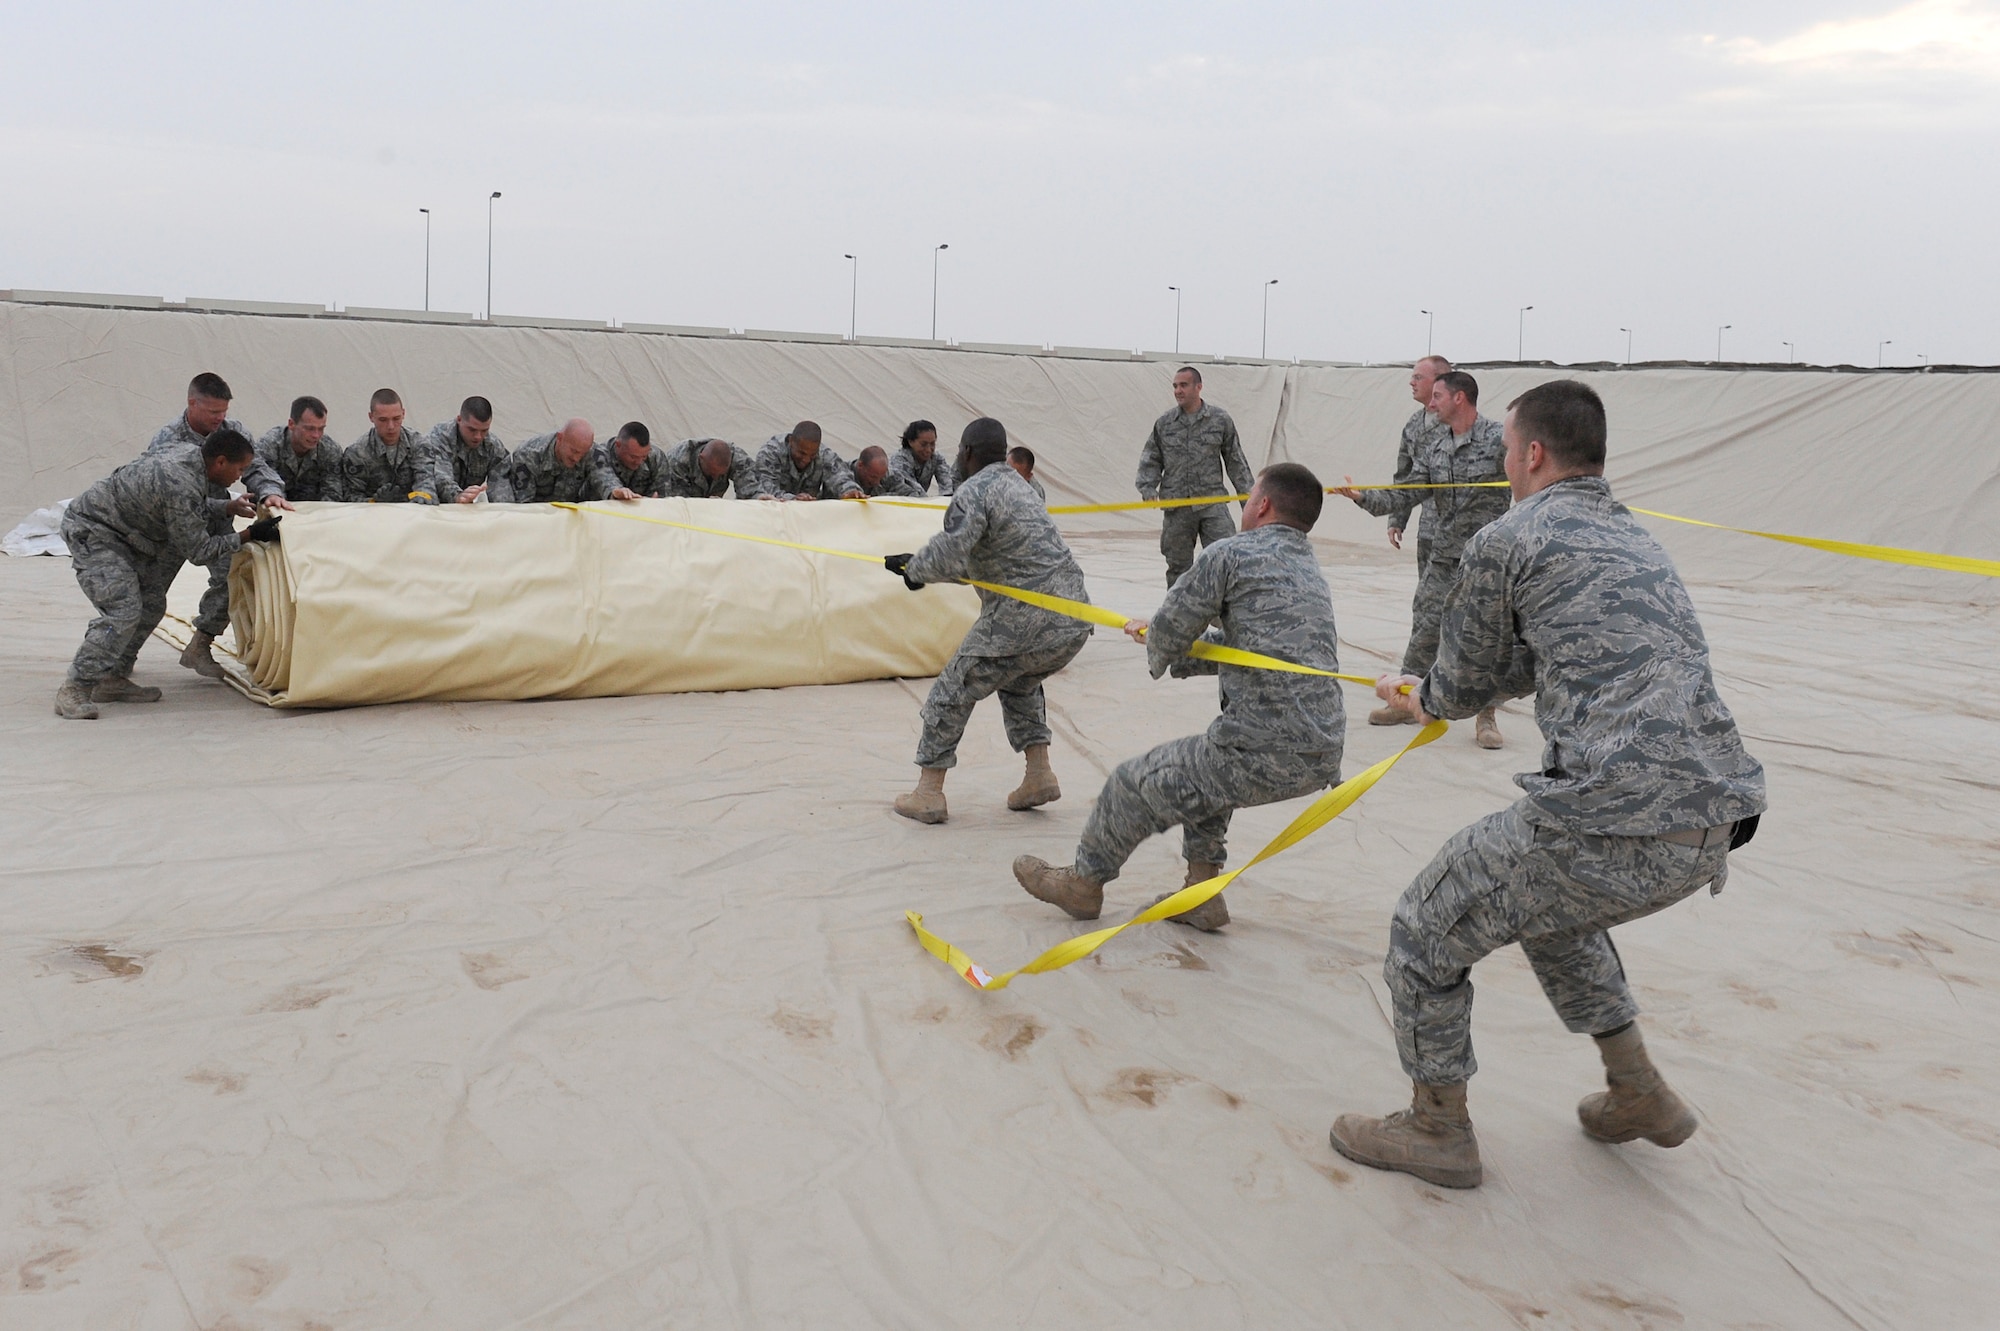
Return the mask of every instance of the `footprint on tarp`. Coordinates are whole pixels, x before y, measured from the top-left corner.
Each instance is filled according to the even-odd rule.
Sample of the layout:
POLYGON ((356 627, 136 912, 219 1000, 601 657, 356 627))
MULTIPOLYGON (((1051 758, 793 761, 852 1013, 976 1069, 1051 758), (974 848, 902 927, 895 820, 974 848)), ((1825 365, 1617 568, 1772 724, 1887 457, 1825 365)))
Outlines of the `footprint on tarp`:
POLYGON ((71 974, 81 982, 91 982, 106 979, 133 979, 144 973, 144 953, 128 953, 115 944, 91 943, 67 946, 45 955, 42 961, 54 972, 71 974))

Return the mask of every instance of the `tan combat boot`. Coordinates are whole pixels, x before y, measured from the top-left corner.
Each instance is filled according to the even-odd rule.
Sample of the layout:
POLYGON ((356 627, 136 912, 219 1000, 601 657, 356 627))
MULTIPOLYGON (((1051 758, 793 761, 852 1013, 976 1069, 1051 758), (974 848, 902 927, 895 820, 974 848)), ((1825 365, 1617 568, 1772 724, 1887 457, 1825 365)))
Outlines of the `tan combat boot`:
POLYGON ((195 671, 204 677, 221 681, 226 673, 213 656, 212 647, 214 640, 211 634, 197 631, 179 658, 180 664, 195 671))
MULTIPOLYGON (((1188 926, 1206 932, 1215 932, 1230 922, 1230 916, 1221 892, 1197 907, 1167 918, 1172 922, 1188 926)), ((1183 886, 1191 886, 1219 876, 1224 872, 1224 865, 1197 861, 1189 861, 1187 876, 1183 886)), ((1152 904, 1156 905, 1173 893, 1168 893, 1156 898, 1152 904)))
POLYGON ((1103 884, 1078 874, 1073 866, 1054 867, 1037 857, 1024 855, 1014 861, 1013 870, 1018 882, 1031 896, 1060 908, 1078 920, 1096 920, 1102 912, 1103 884))
POLYGON ((1398 708, 1386 704, 1368 714, 1368 724, 1375 726, 1389 726, 1416 723, 1415 718, 1398 708))
POLYGON ((93 685, 87 682, 72 679, 66 681, 59 689, 54 706, 55 714, 64 719, 98 719, 100 714, 91 696, 93 685))
POLYGON ((1478 713, 1475 719, 1475 741, 1479 748, 1490 750, 1497 750, 1503 747, 1504 741, 1497 725, 1496 708, 1488 707, 1478 713))
POLYGON ((897 796, 894 802, 895 811, 905 817, 927 824, 941 824, 948 820, 948 812, 943 786, 947 769, 939 768, 921 768, 918 786, 912 792, 897 796))
POLYGON ((1049 745, 1030 745, 1024 752, 1026 767, 1023 783, 1008 795, 1007 804, 1009 809, 1019 812, 1061 799, 1061 791, 1048 759, 1049 745))
POLYGON ((1474 1188, 1484 1179, 1476 1138, 1466 1109, 1466 1084, 1432 1085, 1413 1083, 1412 1107, 1378 1118, 1349 1114, 1340 1116, 1331 1127, 1330 1142, 1342 1156, 1371 1168, 1404 1172, 1445 1188, 1474 1188))
POLYGON ((92 701, 99 703, 151 703, 160 701, 163 692, 155 687, 137 685, 127 676, 107 676, 96 682, 91 694, 92 701))
POLYGON ((1587 1135, 1605 1143, 1622 1143, 1644 1137, 1663 1147, 1676 1147, 1696 1132, 1697 1116, 1663 1080, 1648 1058, 1638 1027, 1634 1023, 1613 1034, 1595 1037, 1606 1071, 1608 1090, 1587 1096, 1578 1105, 1578 1117, 1587 1135))

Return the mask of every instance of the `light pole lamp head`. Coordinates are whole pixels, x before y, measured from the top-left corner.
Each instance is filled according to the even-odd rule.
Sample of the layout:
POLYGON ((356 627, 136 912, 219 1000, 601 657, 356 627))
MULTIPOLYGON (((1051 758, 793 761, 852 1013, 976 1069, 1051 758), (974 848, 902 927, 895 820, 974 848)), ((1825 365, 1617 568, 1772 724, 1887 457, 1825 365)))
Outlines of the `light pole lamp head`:
POLYGON ((499 191, 493 191, 490 196, 491 199, 499 199, 503 194, 499 191))
POLYGON ((428 207, 421 207, 417 210, 422 214, 429 215, 431 211, 428 207))
POLYGON ((848 260, 855 260, 857 257, 853 254, 844 254, 843 257, 848 260))
POLYGON ((935 248, 938 251, 942 251, 950 248, 948 243, 938 244, 935 248))

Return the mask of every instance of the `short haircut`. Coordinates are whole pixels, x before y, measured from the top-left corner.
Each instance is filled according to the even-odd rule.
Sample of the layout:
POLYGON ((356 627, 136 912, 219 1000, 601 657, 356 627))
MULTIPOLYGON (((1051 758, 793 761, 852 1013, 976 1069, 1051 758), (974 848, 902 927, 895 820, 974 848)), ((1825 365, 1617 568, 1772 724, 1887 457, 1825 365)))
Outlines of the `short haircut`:
POLYGON ((248 462, 253 455, 253 448, 248 438, 234 429, 222 427, 211 433, 203 442, 202 453, 204 460, 223 459, 230 462, 248 462))
POLYGON ((295 398, 290 407, 289 421, 294 422, 300 421, 304 415, 309 414, 325 418, 328 414, 327 406, 315 396, 306 395, 295 398))
POLYGON ((874 445, 869 445, 861 450, 856 459, 856 466, 882 461, 886 466, 887 458, 886 452, 882 447, 874 445))
POLYGON ((399 395, 395 390, 388 388, 381 388, 374 392, 370 400, 370 410, 391 405, 402 405, 402 401, 399 395))
POLYGON ((489 400, 482 396, 470 396, 461 403, 461 415, 481 423, 489 423, 493 415, 493 408, 489 400))
POLYGON ((1435 374, 1441 375, 1452 371, 1453 367, 1447 358, 1433 354, 1429 354, 1417 360, 1414 368, 1419 368, 1427 364, 1433 366, 1435 374))
POLYGON ((989 417, 980 417, 969 423, 961 434, 960 450, 966 464, 965 471, 968 476, 990 465, 1004 462, 1007 454, 1007 438, 1004 425, 996 419, 989 417))
POLYGON ((1191 365, 1184 365, 1175 372, 1176 376, 1184 373, 1192 376, 1193 381, 1196 386, 1202 385, 1203 381, 1201 373, 1191 365))
POLYGON ((818 443, 822 440, 822 429, 816 422, 805 420, 797 423, 787 437, 789 441, 793 440, 818 443))
POLYGON ((1325 491, 1318 477, 1305 466, 1295 463, 1286 462, 1270 465, 1259 474, 1257 481, 1279 515, 1302 530, 1311 531, 1323 509, 1325 491))
POLYGON ((203 372, 196 375, 191 381, 188 388, 188 397, 228 402, 233 400, 233 394, 228 384, 217 374, 210 372, 203 372))
POLYGON ((1007 457, 1008 462, 1023 464, 1032 470, 1036 461, 1034 453, 1025 446, 1014 446, 1009 449, 1007 457))
POLYGON ((1437 376, 1436 382, 1445 385, 1448 392, 1455 394, 1464 393, 1470 405, 1477 406, 1479 391, 1476 379, 1470 374, 1463 371, 1451 370, 1437 376))
POLYGON ((1607 421, 1603 400, 1592 388, 1576 380, 1548 381, 1525 392, 1508 405, 1514 414, 1514 426, 1522 443, 1539 442, 1560 466, 1577 469, 1601 469, 1606 461, 1607 421))
POLYGON ((906 445, 912 443, 921 435, 926 432, 936 434, 937 430, 935 425, 927 420, 919 419, 911 422, 906 426, 901 436, 901 442, 906 445))
POLYGON ((643 446, 650 447, 650 433, 647 426, 637 421, 630 421, 620 428, 617 438, 636 441, 643 446))

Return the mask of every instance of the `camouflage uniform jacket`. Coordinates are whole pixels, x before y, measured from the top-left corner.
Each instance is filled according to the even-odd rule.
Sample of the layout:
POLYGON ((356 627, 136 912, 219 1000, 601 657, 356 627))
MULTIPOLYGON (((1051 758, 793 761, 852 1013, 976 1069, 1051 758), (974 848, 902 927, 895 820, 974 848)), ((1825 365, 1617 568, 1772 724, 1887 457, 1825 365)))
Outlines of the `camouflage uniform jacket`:
POLYGON ((848 472, 845 463, 823 444, 812 462, 803 471, 796 467, 791 456, 789 445, 783 436, 774 436, 760 449, 756 462, 759 483, 764 492, 780 499, 791 499, 800 494, 811 494, 820 499, 836 499, 861 491, 848 472))
POLYGON ((87 489, 70 504, 64 521, 91 525, 114 536, 141 558, 209 564, 229 558, 242 544, 234 531, 212 532, 209 504, 219 495, 226 498, 226 490, 209 482, 199 446, 183 446, 153 449, 87 489))
POLYGON ((927 492, 911 477, 899 471, 892 465, 885 472, 882 480, 872 491, 861 481, 852 464, 845 464, 850 477, 865 496, 872 498, 924 498, 927 492))
MULTIPOLYGON (((1479 415, 1465 437, 1456 436, 1445 426, 1434 438, 1427 454, 1414 456, 1409 481, 1439 484, 1505 481, 1503 429, 1502 424, 1479 415)), ((1473 533, 1505 513, 1511 503, 1511 491, 1504 486, 1496 488, 1466 488, 1396 492, 1402 494, 1429 494, 1431 506, 1424 535, 1430 543, 1432 560, 1456 561, 1473 533)))
POLYGON ((344 491, 351 502, 371 502, 387 487, 391 486, 409 502, 435 504, 433 458, 429 442, 412 429, 403 429, 394 448, 385 444, 373 427, 345 451, 343 458, 344 491))
POLYGON ((935 480, 940 495, 948 497, 953 494, 956 483, 955 471, 950 461, 941 454, 934 451, 929 461, 920 461, 911 446, 903 445, 890 458, 891 473, 903 475, 915 485, 919 496, 927 493, 931 482, 935 480))
MULTIPOLYGON (((200 446, 207 438, 192 431, 183 414, 157 432, 141 456, 149 456, 187 445, 200 446)), ((253 457, 252 463, 241 479, 247 493, 257 499, 284 493, 280 479, 262 459, 253 457)), ((250 441, 255 438, 240 421, 228 417, 221 427, 234 430, 250 441)), ((219 515, 226 507, 228 499, 226 494, 218 500, 212 500, 211 505, 219 515)))
POLYGON ((489 432, 484 441, 475 447, 461 440, 455 418, 432 427, 425 441, 430 452, 434 476, 433 492, 440 503, 455 502, 462 491, 482 483, 486 485, 485 497, 488 503, 513 502, 507 464, 509 449, 499 437, 489 432))
POLYGON ((556 454, 557 433, 552 432, 530 439, 511 454, 508 463, 508 474, 515 503, 584 502, 606 499, 617 485, 617 477, 602 464, 595 445, 574 466, 564 468, 556 454))
POLYGON ((1224 471, 1235 492, 1247 494, 1254 480, 1243 453, 1233 419, 1221 408, 1205 402, 1195 413, 1183 413, 1177 406, 1158 418, 1145 444, 1135 482, 1142 498, 1189 498, 1225 493, 1224 471))
POLYGON ((344 482, 343 448, 325 437, 310 451, 300 455, 290 446, 288 424, 275 426, 258 439, 255 446, 258 457, 280 480, 286 497, 295 502, 342 502, 346 497, 344 482))
MULTIPOLYGON (((1402 429, 1392 481, 1398 485, 1426 479, 1413 473, 1424 465, 1440 435, 1449 436, 1449 428, 1427 409, 1420 409, 1411 416, 1402 429)), ((1420 510, 1425 514, 1424 536, 1429 537, 1437 519, 1433 499, 1434 492, 1414 490, 1363 490, 1359 505, 1370 514, 1387 517, 1388 529, 1402 531, 1409 527, 1413 512, 1420 510)))
POLYGON ((1208 730, 1208 738, 1219 746, 1278 753, 1342 753, 1347 725, 1339 680, 1196 660, 1185 655, 1196 638, 1330 671, 1338 671, 1338 640, 1329 587, 1303 531, 1272 522, 1207 546, 1164 599, 1146 634, 1148 665, 1155 678, 1172 668, 1174 675, 1219 674, 1220 713, 1208 730))
POLYGON ((1440 653, 1422 688, 1422 707, 1432 716, 1465 719, 1496 700, 1533 694, 1546 747, 1540 771, 1516 776, 1531 823, 1603 836, 1644 836, 1714 827, 1765 809, 1764 770, 1743 748, 1733 717, 1715 690, 1705 639, 1686 589, 1664 551, 1615 499, 1603 477, 1573 477, 1530 496, 1471 538, 1446 601, 1440 653))
POLYGON ((690 439, 676 445, 665 453, 663 482, 666 497, 697 498, 720 498, 733 484, 735 497, 741 500, 757 499, 763 493, 754 461, 744 449, 730 443, 731 463, 729 471, 722 477, 711 479, 699 468, 699 453, 710 439, 690 439))
POLYGON ((649 446, 646 456, 636 468, 626 468, 618 459, 614 444, 608 441, 595 444, 592 451, 595 456, 591 464, 610 473, 618 484, 643 498, 664 498, 666 479, 666 450, 649 446))
MULTIPOLYGON (((994 463, 958 483, 940 530, 912 559, 906 572, 911 579, 926 583, 970 579, 1011 586, 1079 601, 1088 601, 1083 574, 1052 520, 1025 481, 1005 463, 994 463)), ((981 613, 958 649, 961 656, 1014 656, 1079 643, 1091 633, 1091 625, 980 588, 981 613)))

